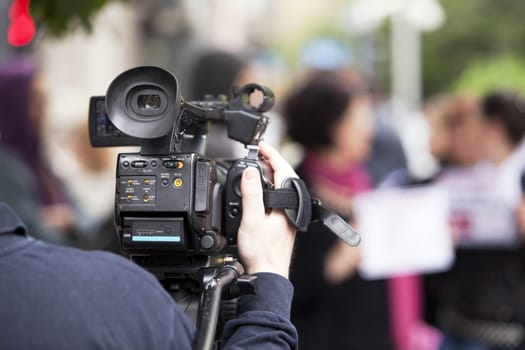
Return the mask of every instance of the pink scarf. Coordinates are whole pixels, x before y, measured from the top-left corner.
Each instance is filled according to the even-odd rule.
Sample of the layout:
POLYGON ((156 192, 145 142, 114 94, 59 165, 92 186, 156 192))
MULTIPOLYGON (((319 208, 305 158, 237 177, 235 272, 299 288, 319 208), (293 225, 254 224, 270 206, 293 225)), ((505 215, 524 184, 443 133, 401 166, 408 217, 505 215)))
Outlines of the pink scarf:
POLYGON ((321 158, 312 154, 308 154, 303 162, 305 172, 312 183, 321 183, 335 188, 343 193, 349 196, 369 190, 372 186, 371 180, 369 176, 362 165, 354 163, 339 169, 334 169, 331 167, 321 158))

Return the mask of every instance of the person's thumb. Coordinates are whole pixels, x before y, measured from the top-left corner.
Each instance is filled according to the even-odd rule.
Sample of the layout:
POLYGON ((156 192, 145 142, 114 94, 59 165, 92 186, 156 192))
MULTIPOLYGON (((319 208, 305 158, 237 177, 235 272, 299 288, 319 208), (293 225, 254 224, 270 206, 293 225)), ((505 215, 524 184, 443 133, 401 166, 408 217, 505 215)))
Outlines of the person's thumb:
POLYGON ((265 211, 264 212, 263 195, 262 186, 259 171, 253 167, 247 167, 247 169, 242 173, 241 186, 242 202, 243 212, 242 220, 248 222, 264 215, 265 211))

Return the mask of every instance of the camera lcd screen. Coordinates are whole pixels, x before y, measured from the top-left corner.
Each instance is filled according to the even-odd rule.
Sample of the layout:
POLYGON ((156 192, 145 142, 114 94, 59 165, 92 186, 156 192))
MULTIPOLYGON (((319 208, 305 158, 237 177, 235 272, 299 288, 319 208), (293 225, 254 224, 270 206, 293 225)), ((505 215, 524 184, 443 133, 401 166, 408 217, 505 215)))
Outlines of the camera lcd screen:
POLYGON ((131 229, 132 233, 132 241, 137 242, 151 243, 152 242, 160 242, 183 243, 183 222, 182 218, 169 218, 159 219, 144 218, 133 221, 131 229))
POLYGON ((141 145, 141 140, 137 138, 127 135, 122 132, 112 123, 107 114, 105 104, 105 96, 96 96, 90 98, 89 115, 89 127, 90 139, 92 146, 96 147, 119 146, 137 146, 141 145))

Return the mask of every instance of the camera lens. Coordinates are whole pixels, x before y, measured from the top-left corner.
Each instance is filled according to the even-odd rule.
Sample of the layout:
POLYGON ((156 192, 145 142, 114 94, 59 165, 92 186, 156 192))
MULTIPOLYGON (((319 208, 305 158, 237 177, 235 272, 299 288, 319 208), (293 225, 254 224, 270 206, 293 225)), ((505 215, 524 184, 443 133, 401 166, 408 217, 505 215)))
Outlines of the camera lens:
POLYGON ((161 107, 161 100, 162 102, 160 95, 156 94, 151 94, 146 95, 140 94, 137 99, 137 104, 140 109, 147 110, 159 110, 161 107))

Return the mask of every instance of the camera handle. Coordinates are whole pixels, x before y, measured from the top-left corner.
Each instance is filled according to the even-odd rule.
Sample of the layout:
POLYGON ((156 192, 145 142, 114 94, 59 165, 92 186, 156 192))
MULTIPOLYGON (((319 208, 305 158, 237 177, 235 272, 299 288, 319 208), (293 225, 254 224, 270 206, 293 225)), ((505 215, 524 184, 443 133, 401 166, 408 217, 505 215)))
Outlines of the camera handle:
POLYGON ((235 260, 219 268, 212 269, 208 275, 204 276, 205 279, 197 323, 197 331, 195 339, 194 350, 211 350, 215 341, 215 335, 219 314, 220 305, 223 293, 228 289, 231 291, 236 286, 236 296, 243 294, 255 294, 255 288, 254 282, 257 277, 255 276, 243 275, 245 269, 238 261, 235 260))
POLYGON ((295 227, 298 231, 306 232, 310 223, 319 222, 327 228, 350 246, 357 246, 361 240, 360 235, 342 218, 338 215, 322 205, 320 200, 311 197, 306 184, 300 178, 286 178, 282 183, 279 189, 272 188, 263 190, 264 204, 267 209, 279 208, 283 210, 290 224, 295 227))
POLYGON ((307 188, 303 181, 298 178, 286 178, 282 184, 282 188, 264 190, 264 204, 267 209, 279 208, 283 209, 290 224, 295 227, 298 231, 306 232, 310 223, 319 222, 350 246, 357 246, 361 240, 360 235, 342 218, 338 215, 322 205, 321 201, 315 198, 311 198, 307 188))
MULTIPOLYGON (((290 224, 297 230, 303 232, 307 232, 310 223, 319 222, 350 246, 356 246, 360 243, 361 239, 360 235, 342 218, 338 215, 322 205, 321 201, 316 198, 312 198, 306 185, 302 179, 289 177, 283 180, 280 188, 276 189, 273 185, 269 184, 263 174, 263 182, 267 182, 263 190, 263 197, 264 205, 267 210, 276 209, 283 209, 286 216, 290 224)), ((252 162, 258 162, 258 146, 252 145, 247 145, 248 153, 245 159, 252 162)))

